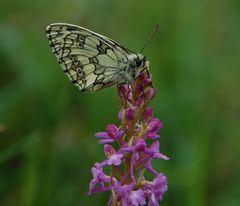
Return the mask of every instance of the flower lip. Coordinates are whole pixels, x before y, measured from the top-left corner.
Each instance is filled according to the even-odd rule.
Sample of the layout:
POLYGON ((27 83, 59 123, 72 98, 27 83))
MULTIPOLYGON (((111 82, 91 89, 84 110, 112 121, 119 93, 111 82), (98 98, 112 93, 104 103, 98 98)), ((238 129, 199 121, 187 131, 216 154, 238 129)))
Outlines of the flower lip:
POLYGON ((119 166, 120 165, 122 161, 121 160, 123 156, 123 154, 116 154, 118 153, 114 154, 110 157, 109 158, 107 162, 108 165, 112 165, 119 166))
POLYGON ((133 183, 126 185, 122 185, 119 183, 118 183, 115 188, 115 190, 120 198, 126 198, 129 194, 129 193, 133 188, 134 184, 133 186, 133 183))
POLYGON ((132 205, 137 206, 140 204, 141 205, 145 205, 146 203, 144 195, 144 191, 141 189, 137 190, 135 190, 131 191, 129 195, 129 199, 132 204, 132 205))
POLYGON ((103 166, 106 162, 106 164, 111 165, 119 166, 121 164, 121 160, 123 156, 123 154, 121 153, 116 153, 116 151, 111 145, 105 144, 104 147, 104 152, 107 158, 108 158, 105 162, 104 160, 103 166))
POLYGON ((148 132, 151 133, 157 133, 163 126, 163 125, 159 119, 155 118, 151 119, 148 125, 148 132))
POLYGON ((151 196, 150 203, 152 200, 152 202, 160 200, 162 200, 163 196, 163 195, 167 190, 167 180, 166 176, 165 176, 161 173, 156 176, 156 177, 153 181, 151 185, 151 190, 152 194, 151 196))
POLYGON ((92 173, 93 177, 92 181, 90 182, 88 195, 92 194, 94 191, 94 187, 95 189, 96 184, 99 184, 99 191, 103 190, 104 192, 105 188, 104 184, 106 183, 109 183, 110 182, 110 178, 104 174, 102 169, 99 163, 96 163, 92 169, 92 173))
POLYGON ((123 206, 134 205, 132 206, 145 205, 146 203, 145 199, 144 194, 145 196, 143 189, 133 190, 134 184, 132 183, 124 185, 118 184, 117 184, 114 189, 118 196, 118 197, 121 201, 123 206))
POLYGON ((160 121, 160 120, 156 118, 152 118, 152 119, 148 121, 147 128, 147 132, 146 130, 145 134, 148 139, 158 139, 160 136, 157 134, 159 131, 163 126, 163 125, 160 121))
POLYGON ((171 159, 166 156, 160 153, 160 143, 157 141, 156 141, 152 143, 149 148, 145 149, 145 153, 150 155, 154 158, 167 160, 171 159))

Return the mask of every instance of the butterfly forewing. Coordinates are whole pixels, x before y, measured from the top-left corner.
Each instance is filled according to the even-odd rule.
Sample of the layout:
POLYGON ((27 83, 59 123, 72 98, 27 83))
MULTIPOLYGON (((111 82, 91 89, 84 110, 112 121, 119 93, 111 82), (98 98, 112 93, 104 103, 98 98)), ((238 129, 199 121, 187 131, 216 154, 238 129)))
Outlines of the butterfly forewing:
POLYGON ((121 46, 116 42, 106 37, 81 27, 73 25, 61 23, 56 23, 48 26, 46 30, 47 36, 50 42, 53 52, 56 56, 60 65, 62 66, 63 70, 73 83, 78 86, 80 90, 95 91, 111 86, 115 84, 122 83, 126 81, 122 76, 123 70, 129 66, 129 61, 128 57, 134 53, 121 46))

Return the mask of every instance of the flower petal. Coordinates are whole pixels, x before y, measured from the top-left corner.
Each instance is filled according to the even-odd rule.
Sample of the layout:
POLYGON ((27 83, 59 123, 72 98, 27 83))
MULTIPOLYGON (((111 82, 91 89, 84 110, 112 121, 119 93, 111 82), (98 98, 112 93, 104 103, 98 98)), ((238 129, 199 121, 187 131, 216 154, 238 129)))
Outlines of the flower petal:
POLYGON ((130 121, 134 119, 135 111, 133 109, 129 108, 125 110, 125 119, 128 121, 130 121))
POLYGON ((141 205, 145 205, 146 203, 144 196, 144 194, 143 190, 139 189, 140 190, 132 191, 130 192, 129 199, 132 204, 132 205, 136 206, 141 205))
POLYGON ((112 165, 119 166, 121 163, 121 159, 123 156, 123 154, 114 154, 110 156, 107 162, 109 164, 107 165, 112 165))
POLYGON ((115 135, 115 139, 117 139, 123 135, 124 134, 124 130, 120 129, 119 130, 115 135))
POLYGON ((104 152, 107 158, 109 158, 116 153, 116 151, 111 145, 105 144, 104 147, 104 152))
POLYGON ((97 132, 96 134, 95 132, 95 136, 99 138, 109 138, 109 136, 107 132, 97 132))
POLYGON ((116 133, 117 133, 118 129, 114 124, 108 124, 106 128, 106 130, 108 134, 110 137, 114 138, 116 133))
POLYGON ((114 139, 102 139, 98 141, 100 142, 98 143, 102 144, 106 144, 114 142, 114 139))
POLYGON ((152 117, 153 113, 153 109, 150 107, 149 107, 145 109, 143 113, 144 119, 146 121, 150 120, 152 117))

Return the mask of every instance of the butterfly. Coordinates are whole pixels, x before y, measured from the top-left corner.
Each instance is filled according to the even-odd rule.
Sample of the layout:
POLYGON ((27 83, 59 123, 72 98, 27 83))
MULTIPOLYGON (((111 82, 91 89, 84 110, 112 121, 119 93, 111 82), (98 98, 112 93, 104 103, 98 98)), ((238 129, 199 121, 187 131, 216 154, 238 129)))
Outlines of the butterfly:
POLYGON ((63 23, 54 23, 47 26, 46 31, 52 50, 62 68, 64 73, 68 76, 72 83, 79 87, 80 91, 97 91, 117 84, 121 84, 125 83, 130 84, 133 80, 137 78, 141 71, 147 68, 147 61, 145 56, 140 53, 135 53, 124 47, 112 39, 79 26, 63 23))

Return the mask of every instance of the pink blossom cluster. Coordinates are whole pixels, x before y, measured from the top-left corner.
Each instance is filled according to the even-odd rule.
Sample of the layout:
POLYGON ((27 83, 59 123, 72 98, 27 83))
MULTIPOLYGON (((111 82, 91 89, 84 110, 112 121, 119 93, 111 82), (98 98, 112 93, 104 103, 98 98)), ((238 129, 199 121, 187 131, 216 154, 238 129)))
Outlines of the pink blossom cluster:
POLYGON ((162 174, 154 170, 151 163, 152 159, 157 159, 168 160, 169 158, 160 153, 159 132, 163 125, 159 119, 153 116, 153 109, 148 105, 155 95, 155 90, 152 86, 152 80, 146 72, 141 72, 137 79, 130 84, 132 85, 124 84, 118 86, 118 92, 121 102, 121 107, 118 116, 120 123, 120 127, 113 124, 107 125, 105 132, 98 132, 95 134, 99 141, 104 147, 104 152, 107 159, 100 163, 95 163, 92 169, 93 178, 90 183, 88 195, 98 192, 102 192, 111 191, 111 196, 107 205, 136 206, 141 205, 158 206, 160 201, 167 190, 167 178, 162 174), (145 178, 145 171, 150 172, 153 177, 151 181, 145 178), (108 174, 104 171, 106 167, 110 167, 111 172, 108 174))

